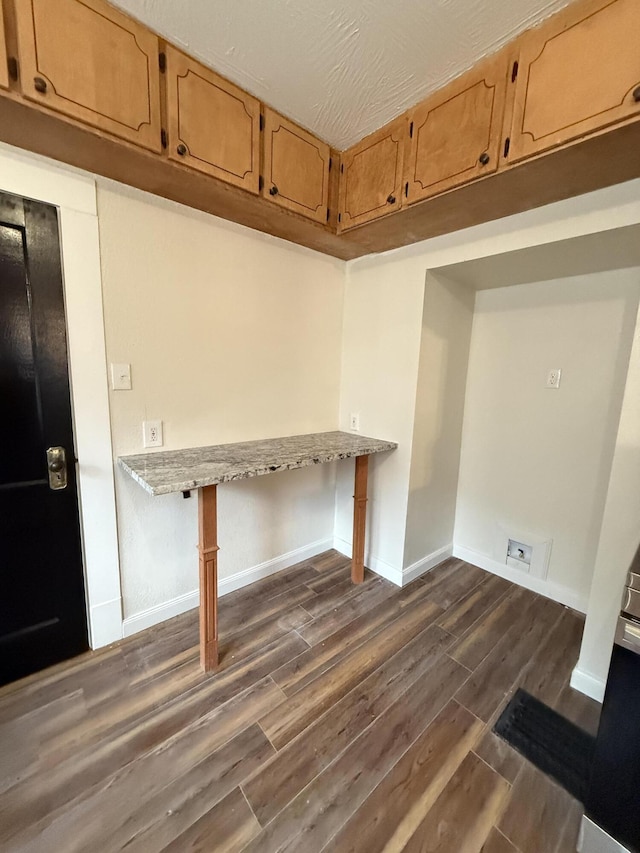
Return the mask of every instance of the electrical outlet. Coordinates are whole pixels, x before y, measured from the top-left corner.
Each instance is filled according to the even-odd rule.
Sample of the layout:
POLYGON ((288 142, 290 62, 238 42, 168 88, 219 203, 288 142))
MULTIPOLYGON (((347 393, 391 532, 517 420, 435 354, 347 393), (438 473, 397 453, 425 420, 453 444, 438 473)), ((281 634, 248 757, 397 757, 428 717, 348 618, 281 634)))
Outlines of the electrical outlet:
POLYGON ((144 447, 157 447, 163 445, 163 425, 161 420, 155 420, 151 421, 143 421, 143 443, 144 447))
POLYGON ((562 370, 559 368, 554 369, 550 369, 547 376, 546 387, 550 389, 558 389, 560 385, 561 375, 562 370))
POLYGON ((350 413, 350 429, 354 431, 360 431, 360 424, 359 413, 350 413))

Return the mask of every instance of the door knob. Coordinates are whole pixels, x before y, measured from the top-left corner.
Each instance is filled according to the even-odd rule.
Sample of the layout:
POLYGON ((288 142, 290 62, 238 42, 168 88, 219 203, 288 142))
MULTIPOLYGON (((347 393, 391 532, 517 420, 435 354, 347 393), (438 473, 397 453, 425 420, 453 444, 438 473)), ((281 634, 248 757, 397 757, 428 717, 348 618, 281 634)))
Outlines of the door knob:
POLYGON ((64 447, 59 446, 48 448, 46 452, 49 484, 50 489, 55 490, 65 489, 67 486, 67 475, 66 452, 64 447))
POLYGON ((45 93, 47 90, 47 82, 41 77, 38 76, 34 78, 34 86, 37 92, 41 93, 45 93))
POLYGON ((273 185, 269 190, 269 194, 273 196, 276 196, 279 192, 277 185, 273 185))
POLYGON ((396 201, 395 195, 391 194, 387 197, 387 203, 390 204, 394 204, 396 201))
POLYGON ((490 156, 487 152, 483 152, 479 157, 479 162, 482 166, 487 165, 490 161, 490 156))
POLYGON ((181 156, 183 156, 187 154, 187 146, 182 143, 180 143, 177 147, 177 153, 181 156))

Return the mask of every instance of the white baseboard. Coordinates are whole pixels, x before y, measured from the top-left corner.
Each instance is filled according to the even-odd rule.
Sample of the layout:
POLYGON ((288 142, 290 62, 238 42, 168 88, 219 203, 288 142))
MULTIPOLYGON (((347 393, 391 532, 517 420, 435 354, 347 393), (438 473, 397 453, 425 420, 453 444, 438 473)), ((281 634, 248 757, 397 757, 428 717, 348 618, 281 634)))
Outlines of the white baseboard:
MULTIPOLYGON (((387 563, 374 555, 368 554, 365 559, 366 566, 376 574, 401 587, 409 583, 419 576, 427 572, 448 558, 452 556, 452 546, 449 545, 425 557, 403 570, 387 563)), ((339 537, 334 537, 333 548, 350 559, 352 555, 352 543, 339 537)))
POLYGON ((577 665, 573 670, 570 682, 571 687, 598 702, 602 703, 605 691, 605 682, 581 669, 577 665))
POLYGON ((454 543, 453 548, 453 556, 506 579, 514 583, 583 613, 587 611, 587 600, 570 589, 545 579, 538 578, 517 570, 476 551, 454 543))
POLYGON ((418 561, 403 570, 403 585, 407 584, 423 574, 424 574, 451 557, 453 552, 453 546, 450 544, 430 554, 418 561))
MULTIPOLYGON (((376 574, 401 587, 403 582, 402 571, 399 569, 372 555, 365 555, 365 565, 376 574)), ((350 559, 352 555, 352 543, 339 537, 334 537, 333 544, 333 548, 350 559)))
POLYGON ((122 601, 120 597, 91 607, 89 616, 90 626, 90 647, 95 650, 109 645, 122 638, 122 601))
MULTIPOLYGON (((221 597, 231 592, 311 558, 333 547, 333 539, 323 539, 294 550, 225 578, 220 578, 218 582, 218 596, 221 597)), ((128 617, 122 621, 121 637, 126 637, 199 606, 199 591, 196 589, 163 603, 128 617)))

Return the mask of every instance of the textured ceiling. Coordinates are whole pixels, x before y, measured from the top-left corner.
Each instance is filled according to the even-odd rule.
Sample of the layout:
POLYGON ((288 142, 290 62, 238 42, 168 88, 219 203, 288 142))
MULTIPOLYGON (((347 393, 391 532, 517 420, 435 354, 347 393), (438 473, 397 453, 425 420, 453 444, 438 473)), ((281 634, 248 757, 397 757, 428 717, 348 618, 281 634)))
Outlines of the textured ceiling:
POLYGON ((516 34, 568 4, 568 0, 386 0, 112 0, 120 7, 195 57, 341 150, 378 128, 513 38, 516 34))

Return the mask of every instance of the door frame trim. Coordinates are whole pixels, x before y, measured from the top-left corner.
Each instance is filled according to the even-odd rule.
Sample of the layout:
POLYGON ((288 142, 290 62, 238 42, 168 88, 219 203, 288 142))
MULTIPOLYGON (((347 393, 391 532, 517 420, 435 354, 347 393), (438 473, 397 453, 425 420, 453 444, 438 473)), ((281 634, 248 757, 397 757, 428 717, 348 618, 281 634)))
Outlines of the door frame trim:
POLYGON ((122 638, 122 598, 119 565, 113 460, 110 422, 96 190, 95 178, 70 169, 64 169, 46 159, 0 143, 0 190, 56 206, 59 213, 65 308, 68 342, 68 354, 76 456, 78 460, 78 492, 80 510, 88 626, 91 647, 96 649, 122 638))

